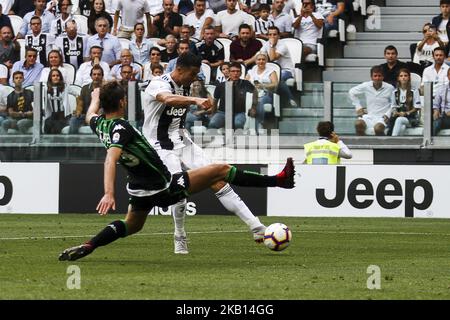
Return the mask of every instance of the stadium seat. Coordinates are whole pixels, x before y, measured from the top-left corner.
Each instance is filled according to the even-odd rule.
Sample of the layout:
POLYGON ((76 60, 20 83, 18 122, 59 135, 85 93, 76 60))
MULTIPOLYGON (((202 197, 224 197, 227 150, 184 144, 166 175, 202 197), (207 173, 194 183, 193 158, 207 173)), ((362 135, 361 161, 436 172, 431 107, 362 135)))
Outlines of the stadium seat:
POLYGON ((216 86, 211 84, 206 84, 205 86, 208 91, 209 94, 213 97, 214 97, 214 93, 216 86))
POLYGON ((230 46, 232 41, 230 39, 226 38, 217 38, 217 39, 224 47, 224 60, 225 62, 229 62, 230 60, 230 46))
POLYGON ((74 82, 76 73, 76 69, 72 64, 68 63, 63 63, 63 66, 66 72, 67 77, 66 82, 70 84, 73 84, 74 82))
POLYGON ((160 50, 164 50, 165 48, 165 47, 158 44, 158 41, 162 39, 158 38, 149 38, 149 40, 151 40, 153 42, 154 46, 159 48, 160 50))
POLYGON ((25 39, 17 39, 17 40, 20 45, 20 60, 25 60, 25 51, 26 47, 25 43, 25 39))
POLYGON ((202 62, 201 69, 201 70, 205 76, 204 84, 209 84, 211 80, 211 66, 207 64, 203 63, 202 62))
POLYGON ((73 17, 77 24, 77 29, 79 33, 84 34, 88 34, 88 18, 85 16, 78 14, 74 15, 73 16, 73 17))
POLYGON ((421 76, 415 73, 411 73, 411 88, 414 89, 419 89, 421 85, 422 80, 421 76))
POLYGON ((9 18, 11 22, 11 24, 13 28, 13 34, 14 36, 18 34, 23 23, 23 18, 19 16, 15 15, 8 15, 9 18))
POLYGON ((285 44, 288 48, 294 67, 294 79, 289 79, 285 82, 289 87, 293 87, 296 84, 297 91, 302 91, 303 83, 303 75, 302 71, 299 67, 302 60, 302 54, 303 50, 302 48, 303 46, 301 40, 294 38, 284 38, 279 40, 280 42, 285 44))
POLYGON ((8 82, 9 76, 9 71, 7 66, 2 63, 0 63, 0 73, 4 73, 6 74, 6 78, 8 82))
POLYGON ((125 38, 120 37, 118 38, 121 44, 123 50, 124 49, 129 49, 130 40, 129 40, 125 38))
POLYGON ((267 41, 263 39, 259 38, 255 38, 259 41, 260 41, 263 46, 264 46, 264 45, 267 41))

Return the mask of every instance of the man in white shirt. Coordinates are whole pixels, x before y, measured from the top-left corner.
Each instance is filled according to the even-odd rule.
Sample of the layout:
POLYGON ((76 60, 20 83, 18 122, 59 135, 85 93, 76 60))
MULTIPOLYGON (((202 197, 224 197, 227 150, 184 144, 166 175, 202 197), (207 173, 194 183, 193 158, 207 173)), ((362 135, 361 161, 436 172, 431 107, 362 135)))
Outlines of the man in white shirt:
POLYGON ((187 15, 186 19, 184 24, 190 25, 194 32, 193 37, 199 40, 203 40, 203 34, 206 27, 210 25, 214 26, 214 21, 215 13, 210 9, 206 9, 206 0, 195 0, 194 5, 194 11, 187 15))
POLYGON ((279 30, 276 26, 272 26, 268 28, 268 35, 269 39, 263 46, 260 51, 260 52, 268 55, 269 61, 278 63, 281 68, 281 75, 278 90, 281 96, 288 99, 290 106, 295 108, 297 105, 291 92, 289 88, 286 84, 286 79, 293 78, 294 72, 294 66, 288 47, 283 43, 279 42, 280 35, 279 30))
POLYGON ((78 85, 78 86, 82 87, 87 84, 89 84, 92 80, 90 73, 93 66, 96 65, 100 65, 104 72, 104 78, 106 81, 110 80, 110 70, 109 65, 105 62, 101 60, 102 56, 103 48, 99 46, 92 46, 90 49, 90 61, 85 62, 81 64, 77 72, 74 84, 78 85))
POLYGON ((317 53, 317 39, 321 37, 322 29, 324 25, 324 17, 320 13, 314 12, 314 8, 315 9, 313 0, 303 0, 303 6, 301 10, 301 14, 296 18, 293 24, 294 32, 294 37, 300 39, 303 44, 303 50, 302 59, 304 60, 309 54, 313 53, 317 53))
POLYGON ((238 36, 239 30, 239 26, 244 23, 245 23, 251 26, 253 25, 253 22, 251 16, 241 10, 236 9, 237 0, 226 0, 227 10, 224 10, 217 13, 216 20, 216 30, 219 35, 219 37, 228 38, 232 40, 238 36))
POLYGON ((120 37, 130 39, 134 30, 134 25, 139 22, 141 24, 144 20, 144 15, 146 16, 147 22, 146 30, 150 30, 151 26, 150 8, 149 3, 145 0, 118 0, 116 9, 114 17, 114 25, 112 35, 120 37), (121 26, 118 32, 118 26, 119 16, 121 12, 121 26))
POLYGON ((449 67, 448 65, 444 63, 445 59, 445 50, 440 47, 434 49, 433 54, 434 63, 430 66, 424 69, 422 77, 422 87, 425 82, 433 82, 433 96, 440 90, 440 88, 448 84, 449 81, 447 77, 447 74, 449 67))
POLYGON ((95 45, 99 46, 103 48, 102 61, 106 62, 110 67, 110 68, 116 64, 120 62, 120 55, 122 48, 121 44, 117 37, 111 35, 108 31, 109 27, 109 23, 106 18, 100 17, 95 22, 96 34, 88 38, 87 45, 89 48, 95 45))
POLYGON ((269 16, 269 20, 273 22, 274 25, 279 28, 280 34, 280 38, 284 38, 292 36, 292 18, 289 13, 283 11, 285 4, 284 0, 274 0, 272 6, 272 11, 269 16))
POLYGON ((371 76, 371 81, 364 82, 350 89, 349 94, 351 100, 355 108, 358 118, 355 123, 355 130, 357 135, 362 136, 371 132, 371 130, 366 130, 373 128, 375 135, 380 136, 385 135, 384 131, 388 122, 389 116, 391 109, 391 100, 392 94, 395 89, 393 86, 383 81, 383 69, 379 66, 372 67, 370 72, 371 76), (364 95, 366 100, 366 106, 364 107, 359 99, 358 95, 364 95))

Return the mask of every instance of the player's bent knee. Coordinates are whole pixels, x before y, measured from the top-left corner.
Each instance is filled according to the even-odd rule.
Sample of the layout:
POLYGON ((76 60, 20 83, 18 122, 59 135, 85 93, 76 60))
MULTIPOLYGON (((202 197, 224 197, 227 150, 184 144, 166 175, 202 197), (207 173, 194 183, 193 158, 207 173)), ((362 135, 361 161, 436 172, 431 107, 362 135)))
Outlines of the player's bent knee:
POLYGON ((210 188, 215 192, 217 192, 221 190, 221 189, 228 183, 223 180, 217 182, 213 184, 212 184, 210 188))

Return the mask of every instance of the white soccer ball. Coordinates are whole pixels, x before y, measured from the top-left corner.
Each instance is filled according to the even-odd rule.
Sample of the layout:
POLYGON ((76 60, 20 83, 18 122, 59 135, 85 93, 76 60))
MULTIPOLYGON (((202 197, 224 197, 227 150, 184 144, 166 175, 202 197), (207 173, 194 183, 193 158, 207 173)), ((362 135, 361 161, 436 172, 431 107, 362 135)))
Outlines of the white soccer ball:
POLYGON ((284 224, 280 223, 274 223, 267 227, 265 232, 264 239, 264 244, 270 249, 276 251, 281 251, 287 248, 292 240, 292 233, 290 229, 284 224))

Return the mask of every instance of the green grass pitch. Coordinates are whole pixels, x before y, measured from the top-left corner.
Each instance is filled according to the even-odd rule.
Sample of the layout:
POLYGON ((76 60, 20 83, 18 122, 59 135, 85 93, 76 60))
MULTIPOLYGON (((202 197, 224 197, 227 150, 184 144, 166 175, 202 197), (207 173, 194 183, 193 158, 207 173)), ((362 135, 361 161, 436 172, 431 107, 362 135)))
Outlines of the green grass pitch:
POLYGON ((2 214, 0 218, 0 299, 202 299, 271 299, 450 299, 449 257, 450 219, 312 218, 260 217, 263 223, 284 222, 293 231, 293 242, 284 252, 273 252, 254 242, 245 225, 236 216, 199 216, 187 217, 187 225, 190 255, 182 256, 173 254, 172 218, 167 216, 149 216, 146 225, 140 233, 100 248, 86 258, 71 262, 58 262, 57 257, 63 249, 84 242, 110 222, 122 216, 107 216, 71 214, 67 215, 22 215, 2 214), (367 282, 371 274, 366 271, 371 264, 380 267, 381 289, 368 290, 367 282), (70 265, 78 265, 80 272, 80 289, 68 289, 67 281, 71 274, 67 272, 70 265))

